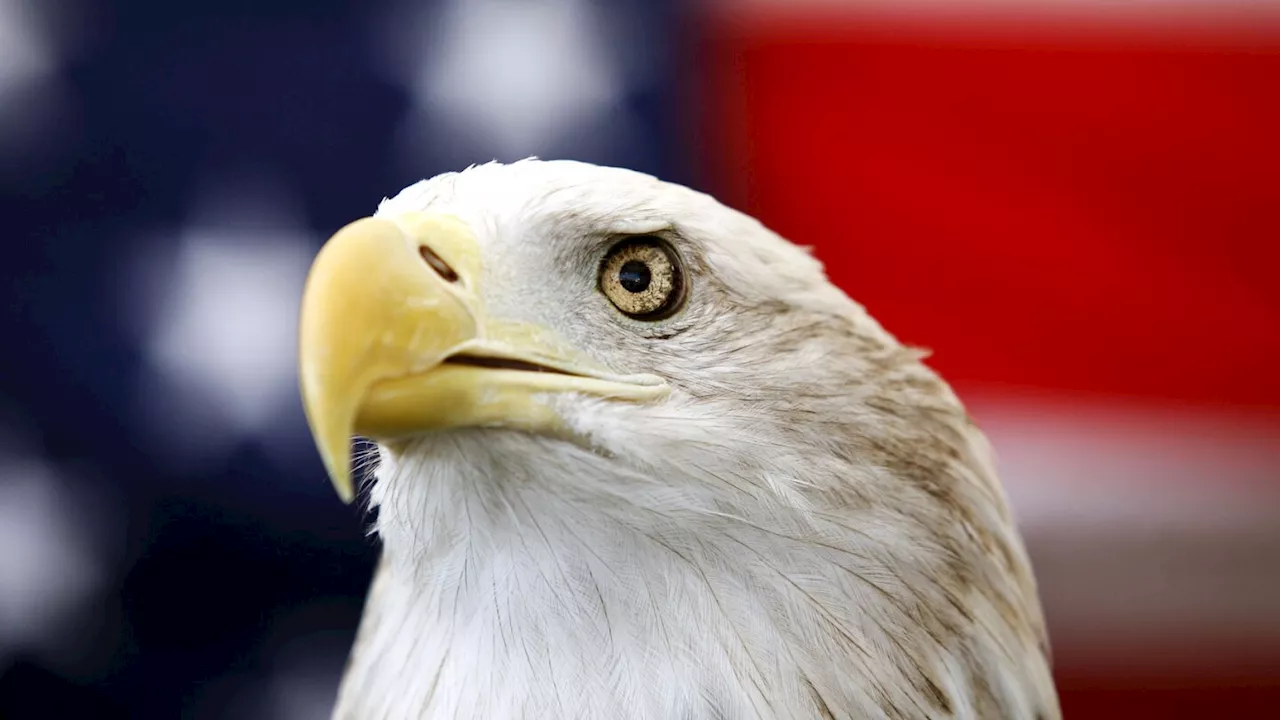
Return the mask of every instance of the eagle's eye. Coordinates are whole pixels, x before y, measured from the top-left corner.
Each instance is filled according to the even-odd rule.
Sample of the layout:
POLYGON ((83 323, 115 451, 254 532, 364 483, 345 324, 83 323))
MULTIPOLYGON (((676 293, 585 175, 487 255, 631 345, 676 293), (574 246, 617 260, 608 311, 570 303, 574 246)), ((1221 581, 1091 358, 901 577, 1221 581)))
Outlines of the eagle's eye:
POLYGON ((599 281, 600 290, 622 312, 632 318, 644 320, 657 320, 668 317, 680 308, 685 292, 685 283, 678 256, 664 241, 655 237, 637 237, 624 240, 614 245, 605 257, 601 266, 599 281))

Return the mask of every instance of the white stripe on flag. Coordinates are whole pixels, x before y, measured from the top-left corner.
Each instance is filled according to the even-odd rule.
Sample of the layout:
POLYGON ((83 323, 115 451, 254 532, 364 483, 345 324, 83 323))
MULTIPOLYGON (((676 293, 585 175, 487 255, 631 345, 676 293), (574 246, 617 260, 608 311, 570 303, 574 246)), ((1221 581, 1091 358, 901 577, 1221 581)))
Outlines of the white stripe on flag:
POLYGON ((1033 557, 1056 648, 1097 650, 1132 645, 1192 651, 1207 644, 1280 647, 1280 418, 1247 412, 1040 398, 1023 394, 964 393, 971 411, 993 442, 1001 474, 1033 557))

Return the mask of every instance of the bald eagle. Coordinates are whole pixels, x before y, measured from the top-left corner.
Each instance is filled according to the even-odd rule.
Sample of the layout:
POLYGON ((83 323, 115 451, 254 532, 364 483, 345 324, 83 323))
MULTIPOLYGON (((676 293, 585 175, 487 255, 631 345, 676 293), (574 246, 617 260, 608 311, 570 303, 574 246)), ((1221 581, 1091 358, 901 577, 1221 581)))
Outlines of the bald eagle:
POLYGON ((1028 559, 995 472, 988 445, 948 385, 829 280, 811 254, 707 195, 636 172, 575 162, 529 160, 476 166, 416 183, 340 231, 319 252, 307 280, 300 320, 300 383, 309 422, 332 481, 344 499, 352 499, 351 437, 373 438, 379 458, 367 490, 383 552, 334 710, 337 718, 807 719, 822 718, 1060 718, 1042 613, 1028 559))

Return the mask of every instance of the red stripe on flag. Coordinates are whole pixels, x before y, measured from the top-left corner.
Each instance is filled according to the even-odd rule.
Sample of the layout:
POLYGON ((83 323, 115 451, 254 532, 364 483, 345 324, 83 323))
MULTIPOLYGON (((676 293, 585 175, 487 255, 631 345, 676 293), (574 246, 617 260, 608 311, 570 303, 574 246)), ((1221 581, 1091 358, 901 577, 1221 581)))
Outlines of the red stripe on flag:
POLYGON ((1205 401, 1280 407, 1280 62, 1280 33, 1243 37, 1197 36, 1190 29, 1160 36, 1042 28, 1017 33, 1002 25, 943 28, 823 16, 823 23, 783 23, 765 14, 769 22, 733 21, 710 43, 711 112, 707 134, 717 146, 722 193, 796 242, 815 246, 834 280, 905 340, 935 349, 933 364, 953 379, 1205 401))

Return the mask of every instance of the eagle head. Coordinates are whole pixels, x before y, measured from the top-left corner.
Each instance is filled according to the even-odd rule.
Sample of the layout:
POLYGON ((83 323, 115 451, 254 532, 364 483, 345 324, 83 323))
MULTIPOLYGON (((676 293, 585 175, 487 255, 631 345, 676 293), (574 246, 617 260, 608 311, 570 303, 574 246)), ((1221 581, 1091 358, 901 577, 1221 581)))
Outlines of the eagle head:
POLYGON ((344 499, 354 496, 349 440, 356 434, 376 440, 378 459, 368 489, 384 554, 338 702, 341 717, 813 718, 817 717, 1046 718, 1058 717, 1036 585, 983 438, 947 385, 828 279, 810 253, 706 195, 638 173, 573 161, 481 165, 414 184, 335 235, 319 253, 307 282, 301 315, 300 380, 307 416, 333 482, 344 499))

